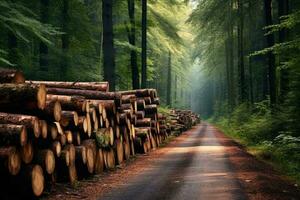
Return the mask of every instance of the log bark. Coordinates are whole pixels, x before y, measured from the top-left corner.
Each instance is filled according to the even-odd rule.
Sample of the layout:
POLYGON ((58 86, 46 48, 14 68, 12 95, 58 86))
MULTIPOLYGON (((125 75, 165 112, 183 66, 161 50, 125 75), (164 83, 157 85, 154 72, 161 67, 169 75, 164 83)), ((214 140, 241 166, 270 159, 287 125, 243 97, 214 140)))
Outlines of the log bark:
POLYGON ((78 131, 74 131, 73 130, 72 135, 73 144, 77 146, 81 145, 81 140, 80 133, 78 131))
POLYGON ((44 113, 49 116, 49 119, 54 119, 56 121, 60 121, 61 117, 61 112, 62 110, 60 102, 57 100, 47 100, 46 103, 45 110, 44 108, 44 113))
POLYGON ((137 110, 140 111, 144 110, 146 106, 145 101, 144 99, 138 99, 137 102, 137 110))
POLYGON ((135 113, 137 117, 137 119, 143 119, 145 116, 145 112, 143 111, 138 111, 135 113))
POLYGON ((139 90, 134 90, 124 91, 118 92, 121 93, 123 95, 135 95, 137 97, 149 97, 150 95, 150 90, 148 89, 137 89, 139 90))
MULTIPOLYGON (((109 90, 109 86, 108 82, 65 82, 47 81, 26 81, 26 83, 37 84, 43 84, 47 87, 52 88, 61 88, 72 89, 91 90, 106 92, 110 91, 109 90)), ((0 71, 0 76, 1 74, 1 69, 0 71)))
POLYGON ((108 117, 105 115, 111 115, 111 116, 115 114, 116 112, 116 105, 114 100, 88 100, 90 104, 91 104, 95 107, 99 106, 98 107, 99 112, 104 118, 108 117))
POLYGON ((61 118, 60 122, 61 126, 66 127, 73 126, 71 127, 76 126, 78 125, 78 115, 76 111, 62 111, 61 114, 61 118))
POLYGON ((122 95, 122 104, 126 104, 131 103, 135 101, 136 101, 137 98, 136 97, 134 94, 131 94, 127 95, 122 95))
POLYGON ((21 149, 21 153, 20 151, 21 155, 22 161, 26 164, 32 163, 31 162, 33 159, 34 153, 33 146, 31 142, 28 142, 28 143, 24 145, 21 149))
POLYGON ((50 100, 59 101, 63 110, 71 111, 75 111, 79 113, 81 113, 86 112, 87 108, 87 100, 82 96, 75 96, 59 95, 47 94, 47 101, 50 100))
POLYGON ((44 140, 45 139, 48 137, 48 125, 46 121, 44 120, 39 120, 39 124, 41 132, 41 136, 44 140))
POLYGON ((37 139, 40 135, 40 130, 38 118, 34 116, 25 115, 15 114, 6 113, 0 112, 0 123, 3 124, 10 124, 23 125, 26 127, 28 131, 34 133, 34 135, 37 139))
POLYGON ((138 120, 137 119, 135 126, 138 127, 151 127, 151 118, 146 118, 138 120))
POLYGON ((133 110, 134 112, 132 104, 128 103, 130 104, 122 104, 120 108, 122 110, 131 110, 129 111, 133 113, 133 110))
POLYGON ((86 148, 85 146, 75 146, 76 157, 75 161, 79 163, 86 164, 87 161, 86 148))
POLYGON ((22 72, 18 70, 10 69, 8 69, 0 68, 0 83, 11 83, 20 84, 25 82, 25 78, 22 72))
POLYGON ((27 131, 25 126, 24 125, 6 124, 0 124, 0 145, 19 145, 24 146, 27 142, 27 131))
POLYGON ((65 166, 70 166, 70 154, 68 150, 64 149, 65 150, 62 150, 60 155, 57 159, 57 163, 58 163, 57 165, 58 169, 65 166))
POLYGON ((121 96, 119 93, 113 92, 103 92, 88 90, 69 89, 59 88, 47 88, 47 92, 50 94, 65 95, 70 95, 68 96, 75 95, 82 96, 88 99, 103 100, 114 100, 115 102, 118 106, 121 105, 121 96))
POLYGON ((156 104, 152 104, 150 105, 146 105, 144 111, 145 109, 145 113, 146 115, 149 114, 156 114, 157 112, 157 105, 156 104))
POLYGON ((1 110, 18 110, 18 109, 22 110, 39 109, 43 110, 45 108, 46 104, 46 89, 44 85, 35 85, 21 84, 17 85, 13 84, 1 84, 0 87, 0 106, 1 110))

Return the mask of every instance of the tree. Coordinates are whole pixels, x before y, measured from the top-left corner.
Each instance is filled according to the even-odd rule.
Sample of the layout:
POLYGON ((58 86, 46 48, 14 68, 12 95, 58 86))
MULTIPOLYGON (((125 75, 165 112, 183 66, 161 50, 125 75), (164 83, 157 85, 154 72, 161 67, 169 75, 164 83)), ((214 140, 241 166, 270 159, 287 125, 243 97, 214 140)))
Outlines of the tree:
POLYGON ((142 0, 142 56, 141 60, 142 64, 142 75, 141 86, 142 88, 146 88, 147 86, 147 0, 142 0))
MULTIPOLYGON (((270 97, 270 101, 271 105, 277 104, 276 103, 277 96, 276 93, 276 89, 277 91, 276 84, 276 74, 275 57, 274 53, 270 51, 270 52, 267 53, 268 59, 268 75, 269 85, 270 97)), ((266 26, 270 26, 273 25, 272 8, 272 0, 264 0, 264 10, 265 14, 266 26)), ((268 48, 272 47, 275 43, 274 35, 273 33, 269 33, 266 37, 267 37, 267 46, 268 48)))
POLYGON ((69 9, 69 1, 67 0, 63 0, 62 13, 62 31, 65 33, 61 35, 62 52, 61 69, 62 77, 65 77, 67 72, 67 68, 69 67, 69 54, 68 56, 69 48, 69 42, 70 44, 69 37, 69 31, 68 27, 69 23, 69 13, 68 15, 69 9))
POLYGON ((245 69, 244 56, 244 7, 243 0, 237 0, 238 8, 238 13, 239 17, 238 22, 238 62, 239 82, 239 87, 240 91, 239 98, 240 102, 238 103, 243 103, 246 99, 247 95, 246 90, 245 69))
MULTIPOLYGON (((136 36, 135 17, 135 0, 127 0, 128 4, 128 12, 130 20, 130 27, 128 31, 127 29, 129 42, 134 48, 136 45, 136 36)), ((139 73, 139 71, 137 61, 137 53, 135 49, 131 49, 130 52, 131 69, 132 77, 132 87, 133 89, 137 89, 140 88, 139 73)))
MULTIPOLYGON (((40 41, 39 48, 39 60, 40 70, 45 72, 48 71, 48 64, 49 66, 48 59, 48 48, 47 44, 43 41, 40 41)), ((40 19, 42 23, 48 23, 49 18, 48 14, 49 10, 49 0, 40 0, 40 19)))
POLYGON ((172 66, 171 51, 169 51, 168 57, 168 61, 167 68, 168 66, 167 77, 167 105, 172 106, 172 94, 171 96, 172 92, 171 88, 172 80, 172 66))
POLYGON ((115 89, 115 85, 116 87, 115 80, 115 55, 114 44, 113 23, 113 12, 112 14, 113 2, 110 0, 102 0, 102 10, 103 30, 103 61, 104 75, 104 79, 108 81, 110 85, 110 88, 113 92, 115 89))

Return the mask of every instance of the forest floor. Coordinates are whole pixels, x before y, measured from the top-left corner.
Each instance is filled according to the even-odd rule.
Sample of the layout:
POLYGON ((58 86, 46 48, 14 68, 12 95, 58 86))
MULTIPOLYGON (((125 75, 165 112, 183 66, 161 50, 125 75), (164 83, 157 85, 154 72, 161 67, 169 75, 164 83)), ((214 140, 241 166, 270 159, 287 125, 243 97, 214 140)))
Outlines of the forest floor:
POLYGON ((207 200, 212 199, 238 199, 287 200, 300 199, 300 191, 297 185, 293 183, 287 178, 281 175, 269 165, 246 152, 242 146, 227 137, 221 132, 214 127, 206 123, 202 123, 178 137, 172 140, 169 144, 146 155, 139 155, 134 159, 120 166, 114 171, 106 172, 89 180, 81 181, 75 186, 59 185, 54 187, 49 195, 46 195, 42 198, 48 200, 61 199, 122 199, 126 200, 133 199, 203 199, 207 200))

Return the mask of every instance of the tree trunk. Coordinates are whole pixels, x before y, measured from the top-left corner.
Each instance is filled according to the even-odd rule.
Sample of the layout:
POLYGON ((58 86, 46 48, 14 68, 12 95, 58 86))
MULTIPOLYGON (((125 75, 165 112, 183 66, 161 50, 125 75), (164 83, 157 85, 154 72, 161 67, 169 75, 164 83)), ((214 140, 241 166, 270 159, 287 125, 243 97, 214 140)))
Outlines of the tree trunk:
MULTIPOLYGON (((269 82, 270 98, 270 102, 273 107, 274 103, 275 105, 277 100, 276 89, 276 72, 275 59, 275 55, 272 53, 274 52, 268 52, 267 57, 268 55, 268 68, 269 82)), ((272 0, 264 0, 264 10, 265 14, 266 26, 268 26, 273 25, 272 8, 272 0)), ((274 44, 275 43, 274 34, 269 34, 265 37, 267 37, 267 48, 272 47, 274 44)))
POLYGON ((103 31, 103 57, 104 75, 104 79, 109 82, 110 86, 111 91, 115 91, 115 61, 114 39, 113 30, 113 10, 112 12, 113 6, 113 1, 109 0, 102 0, 102 11, 103 31))
POLYGON ((142 66, 142 75, 141 88, 146 88, 147 86, 147 0, 142 0, 142 56, 141 60, 142 66))
POLYGON ((69 20, 70 22, 68 11, 69 13, 69 1, 67 0, 63 0, 62 15, 62 32, 64 32, 61 37, 62 51, 61 70, 60 69, 61 74, 61 78, 65 77, 67 75, 67 71, 69 66, 69 54, 68 56, 69 50, 69 37, 70 31, 68 27, 69 25, 69 20))
POLYGON ((246 89, 245 74, 244 52, 244 11, 243 5, 244 7, 243 0, 238 0, 238 12, 239 16, 238 31, 238 61, 239 81, 239 87, 240 91, 239 98, 239 103, 242 103, 246 101, 247 99, 246 89))
MULTIPOLYGON (((40 53, 39 57, 40 71, 45 72, 49 71, 48 70, 49 61, 48 60, 48 47, 44 41, 40 41, 39 48, 40 53)), ((40 18, 42 23, 48 23, 49 14, 49 0, 40 0, 40 18)))
MULTIPOLYGON (((280 98, 281 102, 283 102, 287 93, 289 90, 289 70, 286 68, 282 68, 280 71, 280 98)), ((280 23, 282 21, 281 17, 289 14, 289 1, 287 0, 277 0, 278 2, 278 15, 280 23)), ((279 32, 279 36, 278 38, 280 43, 287 41, 288 34, 288 30, 286 29, 281 29, 279 32)), ((282 58, 279 54, 279 61, 280 63, 286 61, 286 60, 283 56, 282 58)))
MULTIPOLYGON (((128 35, 129 43, 133 46, 135 47, 136 45, 136 36, 135 17, 135 0, 127 0, 128 4, 128 11, 130 22, 130 28, 128 31, 128 35)), ((138 89, 140 88, 139 77, 139 71, 137 61, 137 54, 136 50, 132 49, 130 52, 131 67, 132 79, 132 88, 134 89, 138 89)))
POLYGON ((172 94, 171 90, 172 78, 171 73, 172 75, 171 62, 171 51, 169 51, 168 62, 167 80, 167 102, 166 102, 168 106, 172 106, 171 103, 172 105, 171 98, 171 92, 172 94))
POLYGON ((21 152, 20 152, 22 160, 25 164, 28 164, 32 162, 34 154, 33 146, 31 142, 28 142, 28 143, 24 145, 21 149, 21 152))

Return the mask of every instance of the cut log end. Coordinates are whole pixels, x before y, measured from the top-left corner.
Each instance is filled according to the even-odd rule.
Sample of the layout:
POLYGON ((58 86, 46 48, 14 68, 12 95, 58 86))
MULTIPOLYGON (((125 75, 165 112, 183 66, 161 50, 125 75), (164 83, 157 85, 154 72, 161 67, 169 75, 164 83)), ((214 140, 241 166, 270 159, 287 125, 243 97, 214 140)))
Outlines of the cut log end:
POLYGON ((53 152, 51 150, 47 150, 46 155, 45 162, 46 170, 48 174, 52 174, 54 172, 55 166, 55 158, 53 152))
POLYGON ((21 152, 21 157, 23 161, 25 164, 29 164, 32 161, 34 154, 33 146, 32 146, 31 142, 30 142, 26 144, 22 147, 21 152))
POLYGON ((46 139, 48 134, 48 126, 46 121, 44 120, 39 120, 39 122, 41 133, 43 139, 46 139))
POLYGON ((23 127, 20 134, 20 145, 23 146, 27 143, 28 139, 27 131, 25 127, 23 127))
POLYGON ((88 147, 86 150, 86 152, 87 166, 88 172, 92 174, 94 171, 94 162, 95 164, 94 157, 94 153, 92 149, 88 147))
POLYGON ((54 153, 56 156, 56 157, 60 157, 61 151, 61 147, 62 149, 60 142, 58 141, 54 141, 52 145, 52 149, 54 153))
POLYGON ((56 101, 54 105, 54 108, 53 113, 55 121, 60 121, 61 117, 62 108, 60 103, 58 102, 60 101, 56 101))
POLYGON ((35 165, 32 169, 31 176, 32 190, 34 195, 36 196, 40 196, 42 193, 44 189, 44 179, 43 172, 42 168, 39 165, 35 165))
POLYGON ((9 155, 8 160, 8 169, 10 173, 10 174, 15 175, 17 175, 19 173, 21 166, 21 159, 19 153, 16 151, 14 151, 9 155))
POLYGON ((37 99, 38 109, 39 107, 42 111, 45 108, 46 104, 46 98, 47 94, 45 85, 42 84, 40 85, 39 86, 37 94, 37 99))

